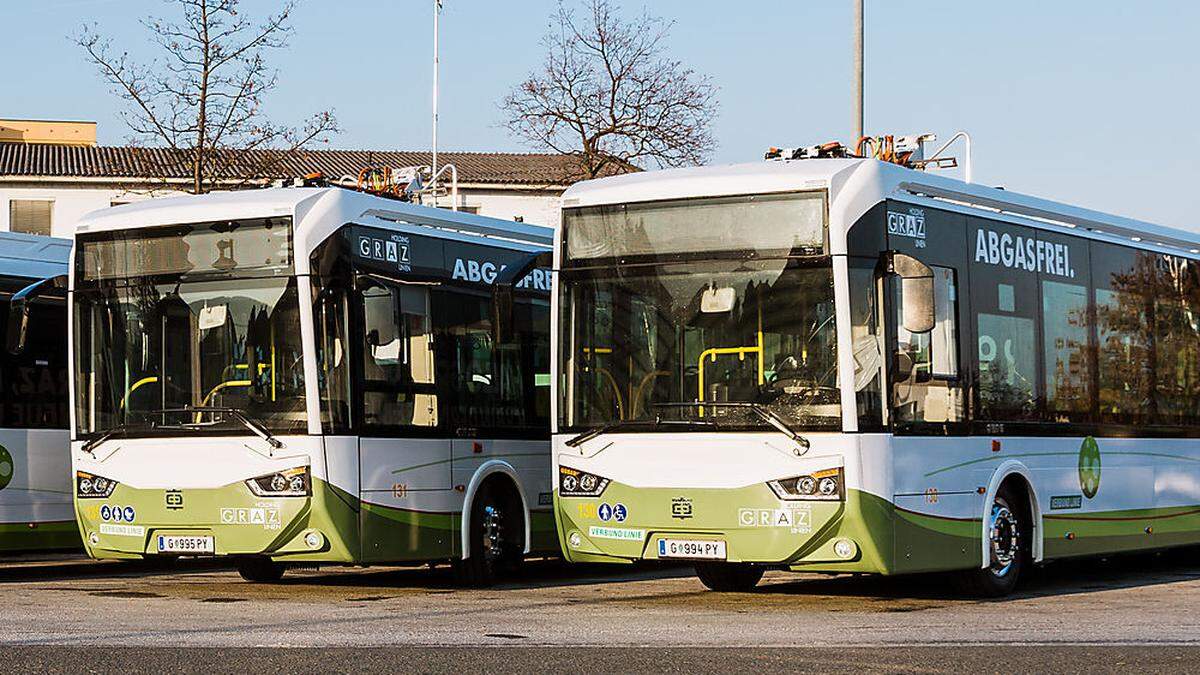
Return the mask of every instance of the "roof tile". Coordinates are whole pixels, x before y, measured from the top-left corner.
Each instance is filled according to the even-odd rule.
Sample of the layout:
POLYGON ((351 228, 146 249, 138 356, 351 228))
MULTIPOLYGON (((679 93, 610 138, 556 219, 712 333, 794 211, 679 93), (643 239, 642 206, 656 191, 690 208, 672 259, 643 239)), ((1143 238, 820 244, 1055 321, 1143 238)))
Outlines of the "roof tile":
MULTIPOLYGON (((191 174, 185 151, 127 146, 77 146, 18 143, 0 143, 0 176, 136 179, 187 179, 191 174)), ((503 185, 560 186, 579 181, 577 163, 573 157, 553 154, 514 153, 441 152, 438 157, 441 163, 452 163, 458 168, 460 182, 503 185)), ((259 178, 291 177, 318 171, 328 177, 357 176, 360 170, 373 164, 397 168, 431 164, 430 152, 320 149, 299 151, 289 155, 277 150, 250 150, 249 161, 234 161, 232 165, 268 166, 259 178)), ((244 178, 236 171, 230 170, 228 178, 244 178)))

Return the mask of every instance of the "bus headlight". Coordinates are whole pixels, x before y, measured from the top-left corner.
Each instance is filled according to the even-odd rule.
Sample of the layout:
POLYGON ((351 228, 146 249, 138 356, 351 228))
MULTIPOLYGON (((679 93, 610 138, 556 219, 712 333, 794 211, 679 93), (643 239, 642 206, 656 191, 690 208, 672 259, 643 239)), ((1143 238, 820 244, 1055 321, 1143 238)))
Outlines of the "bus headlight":
POLYGON ((560 467, 559 476, 559 495, 565 497, 599 497, 608 486, 611 480, 593 474, 566 467, 560 467))
POLYGON ((80 471, 76 471, 76 494, 78 498, 106 498, 111 495, 118 482, 103 477, 80 471))
POLYGON ((286 497, 307 496, 311 495, 311 482, 309 474, 309 467, 305 466, 265 475, 248 480, 246 483, 254 495, 261 497, 286 497))
POLYGON ((841 468, 834 468, 796 477, 769 481, 768 485, 779 499, 789 501, 812 500, 841 500, 844 496, 841 468))

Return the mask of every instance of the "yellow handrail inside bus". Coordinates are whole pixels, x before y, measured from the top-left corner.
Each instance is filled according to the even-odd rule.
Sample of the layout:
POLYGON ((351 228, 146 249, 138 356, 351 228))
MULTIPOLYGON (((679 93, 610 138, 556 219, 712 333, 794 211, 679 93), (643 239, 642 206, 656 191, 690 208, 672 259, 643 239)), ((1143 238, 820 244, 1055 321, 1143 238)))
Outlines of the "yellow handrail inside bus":
MULTIPOLYGON (((760 301, 757 316, 757 330, 756 335, 757 345, 752 347, 713 348, 702 352, 698 361, 698 401, 702 402, 706 400, 704 387, 705 379, 704 374, 705 360, 710 359, 714 364, 719 355, 738 355, 740 360, 744 360, 747 354, 756 354, 758 359, 757 370, 759 386, 763 386, 765 382, 764 349, 764 334, 762 328, 762 320, 761 303, 760 301)), ((699 416, 703 416, 705 412, 702 405, 698 409, 699 416)))
POLYGON ((146 384, 154 383, 158 382, 158 376, 149 376, 141 379, 134 383, 134 384, 127 392, 120 402, 119 406, 119 410, 123 410, 125 408, 127 400, 137 389, 146 384))
MULTIPOLYGON (((249 380, 230 380, 217 385, 205 396, 199 407, 206 407, 214 394, 225 388, 232 387, 248 387, 253 385, 253 381, 249 380)), ((199 422, 200 417, 203 413, 196 413, 195 422, 199 422)))
POLYGON ((658 370, 646 374, 636 389, 634 397, 631 401, 631 419, 636 419, 639 412, 638 405, 641 401, 646 386, 650 384, 659 376, 670 376, 671 372, 658 370))

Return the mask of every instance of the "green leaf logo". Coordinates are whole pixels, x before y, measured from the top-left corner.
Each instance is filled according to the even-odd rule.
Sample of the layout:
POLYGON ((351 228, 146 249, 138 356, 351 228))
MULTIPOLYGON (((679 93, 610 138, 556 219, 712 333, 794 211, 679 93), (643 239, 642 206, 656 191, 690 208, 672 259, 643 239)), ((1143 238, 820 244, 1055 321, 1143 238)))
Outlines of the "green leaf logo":
POLYGON ((1101 456, 1097 441, 1092 437, 1086 437, 1081 445, 1078 462, 1078 471, 1080 487, 1084 495, 1089 499, 1094 498, 1099 489, 1101 477, 1101 456))
POLYGON ((12 457, 5 447, 0 446, 0 491, 8 486, 13 477, 14 471, 14 465, 12 457))

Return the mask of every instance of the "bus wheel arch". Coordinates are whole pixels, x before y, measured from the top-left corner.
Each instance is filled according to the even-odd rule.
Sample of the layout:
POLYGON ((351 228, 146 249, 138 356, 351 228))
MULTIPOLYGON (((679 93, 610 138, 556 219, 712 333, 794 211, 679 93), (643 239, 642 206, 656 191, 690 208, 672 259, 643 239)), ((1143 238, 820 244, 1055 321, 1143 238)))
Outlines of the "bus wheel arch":
POLYGON ((528 554, 530 550, 531 533, 529 503, 516 470, 508 463, 502 460, 491 460, 481 465, 476 471, 466 487, 462 510, 462 521, 460 531, 461 559, 470 558, 471 544, 470 538, 473 524, 471 516, 475 500, 485 483, 492 484, 499 483, 514 494, 519 502, 520 513, 523 523, 523 553, 528 554))
POLYGON ((1027 467, 1021 462, 1011 460, 1002 463, 992 475, 981 506, 981 568, 987 569, 991 563, 991 544, 988 530, 992 506, 1001 488, 1007 487, 1023 497, 1020 504, 1026 511, 1030 528, 1030 557, 1033 563, 1041 562, 1043 558, 1044 531, 1040 502, 1030 473, 1027 467))

